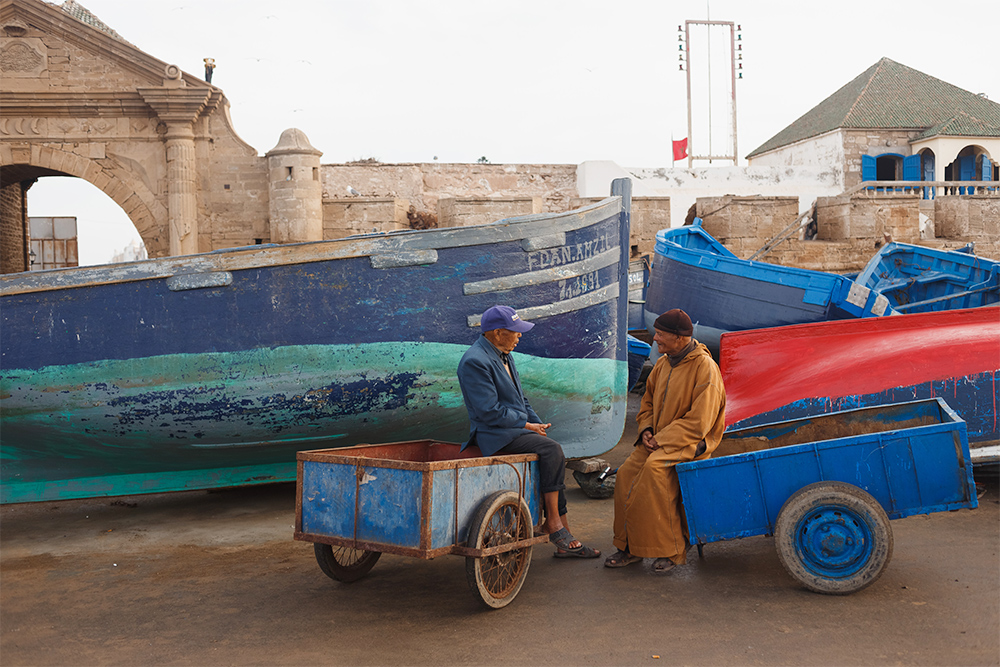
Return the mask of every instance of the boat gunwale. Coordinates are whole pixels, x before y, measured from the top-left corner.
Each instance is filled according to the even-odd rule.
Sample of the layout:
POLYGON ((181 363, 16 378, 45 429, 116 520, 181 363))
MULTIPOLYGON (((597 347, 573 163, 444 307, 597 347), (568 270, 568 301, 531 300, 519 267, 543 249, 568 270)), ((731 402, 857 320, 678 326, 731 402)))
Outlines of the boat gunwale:
POLYGON ((309 263, 320 261, 358 258, 403 251, 447 249, 549 236, 584 229, 604 221, 622 211, 622 196, 615 195, 581 208, 563 212, 524 215, 466 227, 407 230, 359 235, 338 239, 289 244, 272 244, 221 249, 206 253, 142 260, 135 262, 83 267, 75 267, 0 275, 0 297, 103 285, 169 278, 176 275, 187 275, 309 263))
MULTIPOLYGON (((855 279, 859 284, 866 285, 876 279, 876 273, 880 267, 892 257, 901 254, 906 254, 927 257, 935 261, 946 262, 959 266, 969 271, 981 270, 987 273, 986 282, 990 281, 990 275, 994 273, 995 268, 991 271, 991 267, 995 267, 1000 264, 995 260, 971 253, 962 252, 956 249, 948 250, 901 242, 890 242, 878 250, 859 273, 855 279)), ((900 273, 902 280, 908 285, 915 275, 900 273)), ((898 289, 897 285, 883 289, 898 289)))

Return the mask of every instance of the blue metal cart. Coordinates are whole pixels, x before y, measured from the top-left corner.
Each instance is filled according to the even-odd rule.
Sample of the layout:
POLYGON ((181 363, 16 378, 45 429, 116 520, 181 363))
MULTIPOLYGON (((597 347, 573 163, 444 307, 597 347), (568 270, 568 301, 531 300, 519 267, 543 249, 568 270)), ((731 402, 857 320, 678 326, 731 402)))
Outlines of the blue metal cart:
POLYGON ((774 535, 779 558, 790 575, 812 591, 829 594, 849 594, 877 581, 891 557, 894 543, 889 519, 978 506, 964 421, 940 398, 818 415, 727 432, 713 458, 677 465, 691 544, 701 545, 721 540, 759 535, 774 535))
POLYGON ((461 453, 457 444, 425 440, 298 452, 298 461, 295 539, 314 543, 315 556, 323 572, 337 581, 352 582, 367 574, 383 552, 429 559, 444 554, 465 555, 467 579, 474 592, 486 606, 496 609, 508 605, 521 589, 530 564, 533 545, 549 540, 547 535, 535 535, 541 516, 538 488, 537 454, 482 457, 474 447, 461 453))

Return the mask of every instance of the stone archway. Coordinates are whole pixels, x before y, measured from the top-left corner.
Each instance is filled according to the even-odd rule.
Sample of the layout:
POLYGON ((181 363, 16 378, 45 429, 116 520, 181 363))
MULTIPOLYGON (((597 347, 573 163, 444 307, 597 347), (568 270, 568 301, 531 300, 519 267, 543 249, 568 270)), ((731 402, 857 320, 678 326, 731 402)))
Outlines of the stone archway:
MULTIPOLYGON (((121 206, 142 238, 150 257, 178 256, 269 240, 268 223, 269 176, 265 159, 236 135, 228 115, 228 103, 219 88, 136 49, 74 1, 58 6, 37 0, 0 0, 0 93, 3 97, 3 113, 0 117, 0 189, 5 218, 17 213, 19 198, 21 218, 26 214, 26 189, 21 185, 44 175, 68 175, 87 180, 121 206)), ((1 225, 5 238, 16 225, 1 225)))
POLYGON ((103 165, 96 160, 43 145, 34 147, 14 145, 10 151, 0 151, 0 182, 7 186, 13 183, 31 182, 38 178, 49 176, 64 176, 77 177, 90 183, 106 194, 120 206, 132 222, 151 256, 166 256, 169 251, 169 239, 167 225, 167 212, 164 206, 142 181, 129 174, 121 165, 114 165, 114 160, 103 160, 103 165))

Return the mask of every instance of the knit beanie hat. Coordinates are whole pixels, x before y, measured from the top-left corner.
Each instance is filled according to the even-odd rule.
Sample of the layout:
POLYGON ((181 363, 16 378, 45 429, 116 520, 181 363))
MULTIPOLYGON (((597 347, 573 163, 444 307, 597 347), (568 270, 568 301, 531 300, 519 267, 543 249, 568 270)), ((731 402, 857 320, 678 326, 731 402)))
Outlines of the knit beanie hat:
POLYGON ((693 333, 693 326, 690 318, 682 309, 672 309, 658 316, 654 323, 654 328, 682 336, 691 336, 693 333))

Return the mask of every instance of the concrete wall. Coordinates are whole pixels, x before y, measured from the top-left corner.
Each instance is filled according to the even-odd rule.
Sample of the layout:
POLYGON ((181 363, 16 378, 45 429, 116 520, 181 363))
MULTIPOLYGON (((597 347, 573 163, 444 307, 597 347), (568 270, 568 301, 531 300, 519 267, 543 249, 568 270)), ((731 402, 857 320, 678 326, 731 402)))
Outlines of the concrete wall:
MULTIPOLYGON (((825 169, 845 165, 845 142, 842 131, 838 129, 818 136, 782 147, 756 157, 748 159, 748 167, 757 168, 767 167, 778 168, 793 166, 817 167, 825 169)), ((843 187, 844 171, 836 168, 838 184, 843 187)))
POLYGON ((817 197, 838 195, 843 191, 839 183, 840 171, 833 167, 728 167, 685 169, 626 169, 608 161, 593 161, 580 164, 577 173, 577 187, 581 197, 604 197, 610 190, 610 183, 615 178, 628 177, 633 179, 633 197, 670 197, 671 226, 682 226, 688 213, 698 198, 728 195, 798 196, 800 212, 806 211, 817 197))

